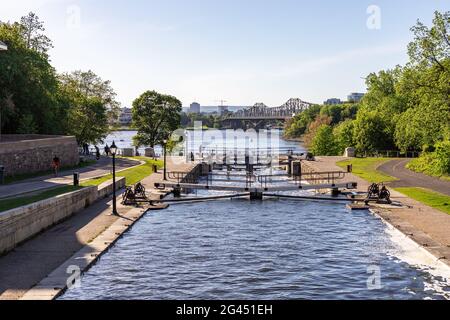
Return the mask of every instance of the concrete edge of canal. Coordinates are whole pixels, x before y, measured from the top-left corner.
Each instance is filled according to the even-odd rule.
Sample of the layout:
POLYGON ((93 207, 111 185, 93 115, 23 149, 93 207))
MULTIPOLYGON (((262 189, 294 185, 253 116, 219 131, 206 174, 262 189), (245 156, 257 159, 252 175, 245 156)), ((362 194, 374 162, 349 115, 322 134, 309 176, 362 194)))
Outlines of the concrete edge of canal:
POLYGON ((430 267, 441 267, 447 269, 449 276, 450 274, 450 261, 446 257, 450 249, 441 245, 434 240, 428 235, 422 231, 415 228, 406 222, 391 223, 389 217, 390 211, 385 209, 381 210, 376 208, 372 208, 368 210, 375 216, 381 219, 382 222, 392 230, 394 230, 400 234, 406 239, 415 244, 420 251, 427 254, 434 261, 435 265, 430 267))
POLYGON ((105 253, 147 212, 147 210, 141 208, 137 208, 129 211, 115 222, 91 242, 85 246, 46 277, 35 286, 26 292, 19 300, 54 300, 63 294, 68 288, 72 281, 76 279, 71 279, 70 274, 81 275, 97 262, 98 259, 105 253))

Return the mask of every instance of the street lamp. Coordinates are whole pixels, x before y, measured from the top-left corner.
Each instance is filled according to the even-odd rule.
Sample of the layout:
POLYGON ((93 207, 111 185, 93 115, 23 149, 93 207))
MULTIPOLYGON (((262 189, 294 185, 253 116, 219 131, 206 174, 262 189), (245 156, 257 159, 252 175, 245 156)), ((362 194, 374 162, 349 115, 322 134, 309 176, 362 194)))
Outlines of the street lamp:
MULTIPOLYGON (((0 51, 7 51, 8 49, 7 45, 1 41, 0 42, 0 51)), ((1 139, 1 113, 2 109, 0 107, 0 141, 1 139)))
POLYGON ((164 165, 163 178, 164 181, 167 181, 167 158, 166 154, 167 148, 167 139, 164 139, 163 142, 164 161, 164 165))
POLYGON ((115 164, 115 160, 116 154, 118 149, 114 141, 110 147, 110 151, 112 156, 113 172, 113 210, 112 215, 118 216, 119 215, 117 211, 116 202, 116 189, 115 164))

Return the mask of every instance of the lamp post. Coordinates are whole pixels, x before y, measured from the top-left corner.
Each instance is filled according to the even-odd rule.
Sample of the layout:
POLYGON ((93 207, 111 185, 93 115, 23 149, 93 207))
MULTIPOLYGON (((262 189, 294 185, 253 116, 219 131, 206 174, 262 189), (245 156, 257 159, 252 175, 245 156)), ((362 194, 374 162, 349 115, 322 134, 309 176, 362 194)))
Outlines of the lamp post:
POLYGON ((110 145, 110 150, 112 155, 113 173, 113 210, 112 215, 118 216, 119 215, 117 211, 116 202, 116 189, 115 164, 115 159, 118 147, 116 146, 114 140, 111 146, 110 145))
MULTIPOLYGON (((8 49, 7 45, 1 41, 0 42, 0 51, 7 51, 8 49)), ((2 110, 0 106, 0 108, 0 141, 1 139, 1 112, 2 110)))
POLYGON ((163 178, 164 181, 167 181, 167 155, 166 157, 167 149, 167 139, 164 139, 163 142, 164 161, 164 165, 163 178))

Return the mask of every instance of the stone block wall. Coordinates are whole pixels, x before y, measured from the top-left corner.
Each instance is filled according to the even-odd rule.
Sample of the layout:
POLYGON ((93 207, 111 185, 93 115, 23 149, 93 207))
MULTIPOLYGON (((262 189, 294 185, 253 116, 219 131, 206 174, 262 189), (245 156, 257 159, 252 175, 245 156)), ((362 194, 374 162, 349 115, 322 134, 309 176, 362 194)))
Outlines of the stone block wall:
MULTIPOLYGON (((112 180, 110 180, 105 182, 98 186, 98 188, 97 199, 101 199, 106 197, 112 194, 113 192, 113 187, 112 180)), ((126 178, 124 177, 117 177, 116 180, 116 190, 123 189, 126 185, 126 178)))
MULTIPOLYGON (((106 197, 112 193, 112 179, 96 187, 87 187, 76 191, 51 198, 17 208, 2 212, 0 212, 0 255, 4 254, 13 249, 18 245, 38 234, 42 231, 56 224, 89 206, 96 201, 106 197)), ((126 182, 124 177, 116 179, 116 189, 120 189, 124 187, 126 182)))
POLYGON ((5 253, 13 248, 18 244, 28 239, 49 227, 55 224, 77 212, 87 207, 96 200, 97 194, 97 187, 89 187, 80 190, 41 201, 0 213, 0 254, 5 253))
POLYGON ((60 157, 62 167, 69 167, 78 165, 79 161, 78 146, 75 137, 65 136, 20 135, 2 135, 0 142, 0 165, 5 166, 5 176, 12 176, 22 174, 33 173, 51 170, 52 159, 56 156, 60 157))

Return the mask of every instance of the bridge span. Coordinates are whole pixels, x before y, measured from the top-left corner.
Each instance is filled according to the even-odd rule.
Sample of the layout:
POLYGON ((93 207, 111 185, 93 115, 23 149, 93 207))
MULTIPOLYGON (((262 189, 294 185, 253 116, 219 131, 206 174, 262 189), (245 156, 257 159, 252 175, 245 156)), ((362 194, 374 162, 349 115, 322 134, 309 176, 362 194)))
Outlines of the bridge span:
POLYGON ((222 119, 222 124, 231 126, 232 127, 244 126, 248 128, 253 128, 257 129, 264 125, 266 125, 271 122, 274 124, 287 121, 296 115, 304 111, 313 105, 312 103, 306 102, 298 98, 288 99, 286 103, 279 107, 269 107, 263 103, 257 103, 252 107, 248 109, 238 111, 228 115, 222 119))

